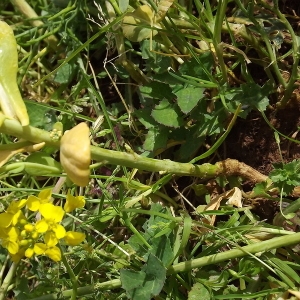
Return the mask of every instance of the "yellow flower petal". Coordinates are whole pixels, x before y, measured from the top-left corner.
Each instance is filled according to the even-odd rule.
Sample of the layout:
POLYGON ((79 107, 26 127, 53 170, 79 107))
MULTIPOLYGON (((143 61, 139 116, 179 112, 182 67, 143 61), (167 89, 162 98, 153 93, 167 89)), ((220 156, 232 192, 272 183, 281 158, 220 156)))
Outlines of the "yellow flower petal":
POLYGON ((0 216, 0 227, 5 228, 7 228, 11 223, 14 215, 9 213, 1 213, 0 216))
POLYGON ((21 96, 17 83, 18 59, 18 52, 16 40, 12 28, 6 23, 0 20, 0 46, 1 50, 0 55, 0 65, 6 67, 1 67, 0 76, 0 102, 1 110, 5 116, 19 120, 22 126, 29 126, 29 117, 26 108, 25 104, 21 96))
POLYGON ((66 202, 64 206, 64 210, 68 213, 72 211, 77 208, 83 208, 85 204, 85 200, 84 196, 77 196, 75 197, 69 193, 67 195, 66 202))
POLYGON ((61 260, 61 252, 59 248, 55 246, 54 247, 48 248, 45 252, 46 255, 51 259, 56 262, 61 260))
POLYGON ((46 220, 42 219, 43 220, 40 220, 36 223, 35 228, 38 233, 43 233, 47 231, 49 227, 48 222, 47 224, 46 220))
POLYGON ((51 199, 52 189, 47 189, 43 190, 39 193, 38 198, 40 198, 43 202, 44 203, 50 202, 51 199))
POLYGON ((63 218, 65 212, 64 211, 61 207, 57 206, 54 205, 50 203, 46 203, 46 204, 41 205, 40 210, 39 210, 42 216, 48 221, 56 222, 60 222, 63 218))
POLYGON ((58 242, 58 238, 56 236, 54 232, 47 232, 44 237, 45 245, 46 243, 47 247, 51 247, 55 246, 58 242))
POLYGON ((16 201, 12 201, 7 209, 7 212, 9 212, 13 214, 17 213, 18 211, 26 205, 27 201, 27 199, 21 199, 23 200, 16 201))
POLYGON ((34 249, 33 248, 30 248, 26 249, 25 253, 25 257, 30 258, 34 255, 34 249))
POLYGON ((11 225, 15 226, 16 225, 19 223, 20 223, 21 220, 26 220, 26 219, 22 211, 20 209, 18 212, 13 215, 13 217, 11 225))
POLYGON ((27 206, 29 210, 34 211, 38 211, 41 203, 40 204, 40 199, 37 197, 32 195, 28 197, 27 206))
POLYGON ((13 255, 17 253, 19 249, 19 246, 17 242, 10 240, 5 240, 7 241, 3 241, 2 246, 3 244, 3 247, 7 249, 9 253, 13 255))
POLYGON ((40 255, 44 254, 47 248, 46 244, 42 243, 37 243, 35 244, 34 245, 34 252, 36 255, 40 255))
POLYGON ((67 245, 74 246, 79 245, 85 238, 85 234, 83 233, 72 231, 68 231, 65 236, 64 238, 66 242, 67 245))
POLYGON ((64 237, 66 233, 66 231, 65 229, 62 225, 58 224, 54 225, 56 226, 52 226, 52 230, 54 231, 57 238, 58 239, 60 239, 64 237))

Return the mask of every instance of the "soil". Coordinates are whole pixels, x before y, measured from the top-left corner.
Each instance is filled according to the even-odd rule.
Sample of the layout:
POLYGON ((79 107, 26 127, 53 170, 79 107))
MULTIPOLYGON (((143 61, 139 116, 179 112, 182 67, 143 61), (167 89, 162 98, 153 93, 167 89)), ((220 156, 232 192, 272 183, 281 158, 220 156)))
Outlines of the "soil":
MULTIPOLYGON (((265 121, 259 112, 254 111, 248 115, 247 119, 238 118, 237 122, 225 141, 224 159, 229 158, 236 159, 247 164, 267 176, 273 168, 273 164, 276 163, 282 162, 280 152, 281 149, 283 161, 286 163, 300 158, 300 145, 290 141, 283 137, 280 137, 280 149, 275 139, 274 135, 274 131, 265 121)), ((296 104, 290 105, 283 110, 275 110, 267 113, 267 116, 271 124, 280 132, 287 136, 295 139, 299 139, 300 134, 296 134, 300 125, 300 103, 294 103, 296 104)))
MULTIPOLYGON (((225 148, 222 154, 224 159, 229 158, 236 159, 247 164, 267 176, 273 169, 273 164, 284 161, 286 163, 300 158, 300 145, 290 141, 283 137, 280 137, 280 147, 276 142, 274 135, 274 131, 265 121, 259 112, 253 111, 248 115, 247 119, 238 118, 237 122, 225 141, 225 148), (282 155, 281 159, 280 150, 282 155)), ((275 110, 267 112, 267 116, 271 124, 280 132, 287 136, 299 140, 300 135, 297 131, 300 126, 300 106, 299 102, 295 101, 283 110, 275 110)), ((278 202, 274 202, 266 199, 255 199, 255 202, 250 204, 255 206, 254 212, 259 216, 261 220, 266 220, 272 222, 275 214, 279 211, 278 202)))

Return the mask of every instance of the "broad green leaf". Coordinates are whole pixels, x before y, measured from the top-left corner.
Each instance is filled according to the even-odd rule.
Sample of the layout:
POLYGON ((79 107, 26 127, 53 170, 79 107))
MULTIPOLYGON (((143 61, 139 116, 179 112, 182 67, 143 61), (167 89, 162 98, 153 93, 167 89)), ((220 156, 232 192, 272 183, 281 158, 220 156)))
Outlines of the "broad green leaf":
POLYGON ((151 117, 151 110, 150 108, 146 108, 144 109, 137 110, 136 109, 135 114, 138 118, 138 120, 147 128, 145 129, 154 128, 152 127, 157 126, 157 122, 151 117))
POLYGON ((143 143, 143 148, 148 151, 154 151, 161 148, 164 148, 166 145, 168 137, 168 131, 166 128, 162 128, 159 126, 151 128, 150 128, 145 138, 144 145, 143 143))
POLYGON ((198 299, 204 300, 208 300, 212 299, 210 294, 206 287, 202 284, 198 282, 194 284, 188 294, 188 300, 200 300, 198 299))
POLYGON ((169 103, 168 99, 163 99, 158 105, 157 104, 151 114, 154 119, 159 123, 166 126, 175 128, 179 127, 183 125, 183 120, 176 106, 169 103))
POLYGON ((166 277, 166 270, 161 261, 154 256, 155 255, 150 254, 148 258, 147 262, 144 266, 141 271, 125 270, 124 269, 120 271, 120 276, 122 284, 122 288, 124 288, 128 297, 133 300, 150 300, 153 296, 157 296, 160 292, 164 284, 166 277))
POLYGON ((211 53, 211 52, 208 51, 197 58, 198 59, 194 58, 184 63, 180 66, 179 71, 180 73, 186 75, 184 74, 194 77, 197 79, 210 80, 210 76, 207 75, 212 73, 211 72, 211 71, 214 64, 214 59, 211 53))
POLYGON ((202 88, 190 86, 182 89, 176 92, 177 99, 178 105, 182 112, 186 114, 190 112, 197 104, 203 97, 204 88, 202 88))
POLYGON ((134 12, 128 13, 124 16, 123 21, 122 27, 124 36, 129 40, 133 42, 139 42, 145 39, 147 39, 157 34, 157 30, 154 30, 150 28, 152 24, 154 19, 154 15, 152 10, 150 6, 146 5, 142 5, 137 8, 134 12))
POLYGON ((55 111, 50 108, 52 107, 48 107, 44 105, 39 105, 38 103, 31 101, 27 101, 25 102, 30 120, 30 124, 31 126, 40 128, 48 131, 52 130, 53 126, 53 125, 57 120, 56 116, 55 111))
POLYGON ((156 42, 153 39, 152 41, 148 40, 145 40, 141 42, 142 57, 145 61, 145 68, 146 70, 156 74, 163 73, 167 72, 168 68, 170 67, 172 63, 172 58, 161 54, 159 54, 163 52, 161 48, 161 44, 156 42))
MULTIPOLYGON (((167 84, 162 82, 156 81, 151 81, 151 82, 139 88, 141 93, 144 97, 159 99, 161 99, 165 98, 169 100, 171 100, 173 99, 175 95, 172 92, 172 91, 171 87, 167 84)), ((153 104, 153 99, 152 102, 153 104)))
POLYGON ((35 152, 28 156, 25 162, 30 164, 26 164, 25 169, 27 173, 34 176, 38 176, 47 174, 52 173, 56 174, 60 174, 62 171, 61 165, 50 156, 42 152, 35 152))
POLYGON ((271 87, 268 83, 266 84, 262 87, 257 84, 253 83, 246 83, 241 85, 241 89, 240 92, 236 91, 236 93, 232 100, 234 100, 241 104, 257 108, 260 111, 265 111, 267 106, 269 105, 269 100, 267 96, 271 91, 271 87))
MULTIPOLYGON (((164 266, 169 266, 171 263, 174 257, 169 237, 165 235, 152 239, 151 242, 152 249, 149 251, 162 262, 164 266)), ((170 231, 166 231, 166 234, 171 233, 169 232, 173 229, 171 228, 170 227, 170 231)), ((170 226, 172 226, 172 223, 169 223, 170 226)))
POLYGON ((122 13, 124 13, 128 8, 129 4, 129 0, 119 0, 118 3, 119 3, 119 7, 122 13))
POLYGON ((54 77, 54 81, 57 83, 62 84, 68 84, 73 78, 76 70, 76 66, 72 61, 69 63, 67 63, 58 69, 57 72, 54 77))

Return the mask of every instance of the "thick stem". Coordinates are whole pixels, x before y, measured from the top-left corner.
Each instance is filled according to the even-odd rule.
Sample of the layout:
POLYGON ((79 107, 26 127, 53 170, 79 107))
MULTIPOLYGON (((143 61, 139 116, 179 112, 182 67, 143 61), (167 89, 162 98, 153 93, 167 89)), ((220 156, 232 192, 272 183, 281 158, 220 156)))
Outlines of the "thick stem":
MULTIPOLYGON (((241 176, 254 182, 260 182, 265 181, 267 177, 249 166, 236 160, 230 159, 213 164, 206 163, 199 165, 188 163, 180 163, 169 160, 161 160, 143 157, 135 153, 131 153, 116 151, 105 149, 99 147, 91 146, 91 156, 93 160, 96 160, 106 164, 118 165, 153 172, 168 173, 183 176, 192 176, 199 177, 203 179, 207 179, 222 175, 235 176, 241 176)), ((45 142, 46 145, 54 147, 58 149, 60 147, 60 143, 51 139, 49 132, 30 126, 22 127, 18 121, 14 120, 4 119, 0 128, 0 132, 20 138, 35 143, 45 142)))
POLYGON ((188 261, 176 264, 172 266, 168 269, 167 274, 176 274, 182 272, 186 272, 191 270, 195 268, 199 268, 207 265, 214 264, 231 259, 245 256, 249 254, 261 253, 267 251, 278 248, 295 244, 299 242, 300 237, 300 233, 294 233, 296 234, 287 235, 280 237, 278 237, 261 242, 252 244, 227 251, 211 255, 188 261))
POLYGON ((15 274, 18 266, 18 263, 12 263, 12 264, 0 288, 0 300, 8 299, 5 297, 7 296, 6 294, 7 290, 10 285, 15 274))

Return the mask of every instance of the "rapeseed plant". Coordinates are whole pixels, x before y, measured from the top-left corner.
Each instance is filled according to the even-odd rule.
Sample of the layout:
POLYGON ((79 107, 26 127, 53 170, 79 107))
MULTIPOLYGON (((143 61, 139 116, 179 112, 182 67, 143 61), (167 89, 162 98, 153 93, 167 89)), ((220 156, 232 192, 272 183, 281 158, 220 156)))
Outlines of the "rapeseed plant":
POLYGON ((85 204, 85 200, 83 196, 74 196, 68 193, 64 209, 61 206, 55 205, 51 202, 51 189, 47 189, 40 192, 37 197, 32 195, 25 199, 11 202, 6 211, 0 214, 0 243, 2 247, 6 248, 12 260, 16 263, 23 258, 31 258, 35 256, 46 255, 55 262, 62 260, 62 255, 60 247, 60 243, 70 246, 78 246, 85 238, 85 234, 80 232, 72 231, 67 231, 61 223, 66 213, 69 213, 77 208, 83 208, 85 204), (36 212, 33 215, 28 212, 36 212))

